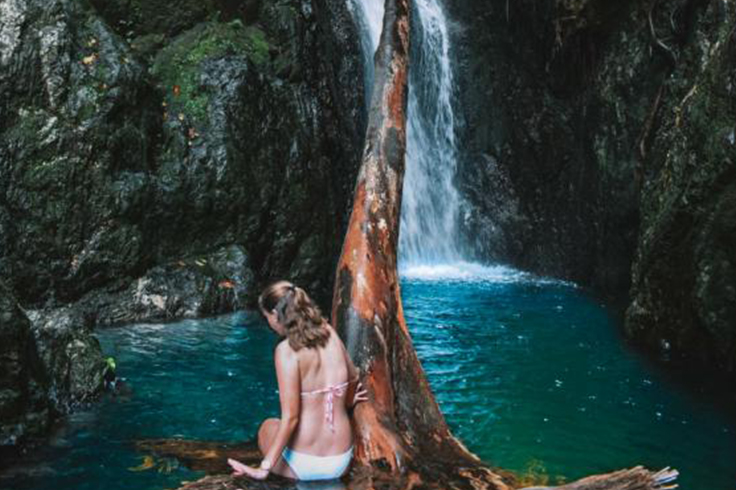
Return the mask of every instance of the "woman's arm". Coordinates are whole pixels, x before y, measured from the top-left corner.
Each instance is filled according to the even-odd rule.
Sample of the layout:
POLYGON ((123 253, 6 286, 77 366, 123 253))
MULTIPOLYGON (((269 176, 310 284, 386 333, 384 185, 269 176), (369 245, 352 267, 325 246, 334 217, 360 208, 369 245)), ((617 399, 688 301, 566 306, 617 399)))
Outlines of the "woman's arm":
POLYGON ((287 342, 282 342, 275 350, 275 363, 279 388, 281 408, 281 419, 274 439, 258 468, 247 466, 236 460, 229 458, 228 463, 234 470, 233 476, 247 475, 253 478, 261 480, 267 478, 270 470, 278 461, 284 448, 290 439, 299 421, 300 403, 300 379, 297 354, 289 347, 287 342))
POLYGON ((281 416, 279 426, 273 441, 264 458, 266 465, 271 467, 276 464, 299 422, 300 406, 300 380, 297 354, 289 347, 288 342, 283 342, 275 349, 275 364, 278 382, 281 410, 281 416))

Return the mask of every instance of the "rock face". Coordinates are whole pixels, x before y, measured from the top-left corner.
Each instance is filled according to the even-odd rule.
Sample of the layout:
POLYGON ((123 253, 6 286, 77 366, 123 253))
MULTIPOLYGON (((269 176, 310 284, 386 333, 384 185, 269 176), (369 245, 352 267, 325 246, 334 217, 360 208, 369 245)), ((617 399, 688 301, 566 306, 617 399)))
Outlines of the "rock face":
POLYGON ((103 358, 99 343, 95 337, 91 335, 92 325, 90 319, 82 316, 78 311, 71 308, 59 308, 50 310, 32 310, 27 312, 37 351, 45 371, 49 377, 49 397, 58 413, 67 413, 80 404, 94 400, 103 388, 103 374, 106 364, 103 358))
POLYGON ((255 282, 248 265, 244 247, 233 245, 205 255, 184 258, 154 267, 143 276, 135 280, 121 291, 113 286, 92 291, 76 303, 76 308, 81 311, 97 325, 107 325, 147 321, 163 321, 181 318, 194 318, 246 308, 246 299, 255 282))
POLYGON ((670 79, 663 83, 667 96, 663 96, 657 114, 659 124, 651 134, 649 154, 643 163, 646 176, 641 194, 642 227, 633 270, 632 304, 627 311, 627 329, 630 334, 668 350, 693 352, 701 362, 713 364, 731 373, 736 372, 736 138, 736 7, 732 3, 713 2, 697 11, 690 30, 691 41, 686 48, 673 52, 677 62, 670 79))
POLYGON ((32 438, 42 436, 44 432, 59 415, 67 413, 79 405, 94 400, 103 388, 103 374, 106 365, 98 341, 91 333, 92 322, 77 310, 70 308, 62 308, 24 312, 18 304, 9 289, 0 281, 0 447, 0 454, 10 454, 21 444, 32 438))
POLYGON ((734 373, 736 354, 736 148, 734 136, 736 116, 736 8, 732 2, 681 0, 606 2, 602 0, 530 2, 463 2, 448 0, 447 8, 459 27, 454 31, 459 83, 458 98, 464 117, 461 138, 465 147, 457 180, 470 205, 466 226, 479 256, 508 262, 531 270, 573 279, 627 305, 626 332, 647 345, 693 357, 712 367, 734 373))
POLYGON ((1 369, 3 390, 0 413, 4 441, 20 440, 27 417, 45 410, 62 411, 93 398, 99 390, 103 365, 99 346, 91 333, 93 325, 199 316, 229 311, 249 304, 268 280, 290 278, 327 305, 366 130, 360 43, 346 3, 336 0, 230 1, 0 0, 0 276, 7 284, 7 295, 27 310, 32 323, 3 292, 3 336, 1 369), (46 388, 36 388, 31 363, 45 376, 46 388), (26 352, 35 345, 38 352, 32 360, 26 352))
POLYGON ((28 437, 45 429, 51 421, 52 407, 47 395, 47 376, 36 348, 29 320, 20 308, 7 287, 0 281, 0 456, 28 437))
MULTIPOLYGON (((228 245, 242 245, 257 286, 272 278, 289 277, 322 297, 329 286, 357 166, 365 124, 359 46, 346 6, 334 0, 244 3, 244 9, 229 7, 234 2, 202 2, 188 10, 173 2, 92 2, 92 6, 77 0, 2 0, 0 22, 0 236, 0 264, 20 302, 28 307, 74 302, 95 289, 114 286, 121 289, 156 266, 186 257, 211 253, 228 245)), ((256 288, 245 291, 252 298, 256 288)))

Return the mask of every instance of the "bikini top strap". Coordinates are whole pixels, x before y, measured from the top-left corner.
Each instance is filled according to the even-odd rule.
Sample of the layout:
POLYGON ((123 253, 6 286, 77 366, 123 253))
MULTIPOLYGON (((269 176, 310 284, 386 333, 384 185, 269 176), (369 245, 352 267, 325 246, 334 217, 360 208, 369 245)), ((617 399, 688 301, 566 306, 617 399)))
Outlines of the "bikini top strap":
POLYGON ((325 418, 331 431, 334 432, 334 397, 337 396, 339 397, 344 395, 349 384, 349 381, 336 385, 332 385, 325 388, 306 392, 301 392, 301 396, 311 396, 326 393, 327 395, 325 401, 325 418))
POLYGON ((324 388, 306 392, 302 391, 301 394, 303 396, 312 396, 330 392, 337 391, 341 392, 337 396, 341 396, 343 392, 350 382, 348 381, 337 385, 331 385, 324 388))

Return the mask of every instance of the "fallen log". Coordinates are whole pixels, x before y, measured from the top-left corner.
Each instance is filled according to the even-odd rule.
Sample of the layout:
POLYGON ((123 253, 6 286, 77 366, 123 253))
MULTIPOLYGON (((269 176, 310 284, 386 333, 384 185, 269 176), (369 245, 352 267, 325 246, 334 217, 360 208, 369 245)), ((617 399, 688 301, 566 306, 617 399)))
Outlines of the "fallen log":
POLYGON ((194 471, 203 471, 209 474, 217 474, 228 473, 232 471, 227 462, 227 458, 233 458, 247 463, 251 463, 256 465, 260 463, 262 456, 256 442, 252 441, 243 443, 234 442, 230 443, 226 442, 200 441, 175 439, 150 439, 136 442, 136 446, 139 451, 152 453, 161 458, 172 457, 177 459, 185 466, 194 471))
MULTIPOLYGON (((354 361, 363 373, 363 384, 369 390, 370 402, 356 406, 353 419, 356 437, 354 466, 343 480, 348 489, 367 489, 456 488, 506 490, 519 487, 518 481, 513 474, 491 467, 469 451, 450 431, 432 392, 417 356, 403 315, 397 266, 397 255, 402 189, 405 162, 408 59, 409 47, 409 0, 386 0, 383 32, 375 58, 375 78, 362 164, 354 192, 353 208, 336 272, 331 323, 338 329, 354 361)), ((194 469, 201 469, 213 475, 181 487, 186 489, 267 488, 288 485, 283 479, 271 478, 265 483, 217 474, 228 470, 225 461, 229 456, 256 465, 261 457, 254 445, 171 440, 152 440, 139 443, 140 448, 162 456, 174 457, 194 469)), ((568 490, 642 490, 674 488, 671 483, 677 475, 677 471, 666 469, 655 473, 640 467, 593 476, 556 488, 568 490)))

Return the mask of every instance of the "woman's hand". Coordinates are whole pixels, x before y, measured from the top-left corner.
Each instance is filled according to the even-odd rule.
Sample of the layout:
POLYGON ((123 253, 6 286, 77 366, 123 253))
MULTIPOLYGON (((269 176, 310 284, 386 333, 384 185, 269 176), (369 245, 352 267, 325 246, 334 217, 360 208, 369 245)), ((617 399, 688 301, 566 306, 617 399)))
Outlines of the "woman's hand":
POLYGON ((230 458, 228 458, 227 462, 234 470, 231 476, 241 476, 246 475, 252 478, 259 480, 265 480, 270 472, 262 468, 255 468, 245 465, 238 461, 230 458))
POLYGON ((353 399, 351 407, 355 407, 359 403, 364 401, 368 401, 367 390, 363 387, 361 382, 358 382, 353 399))

